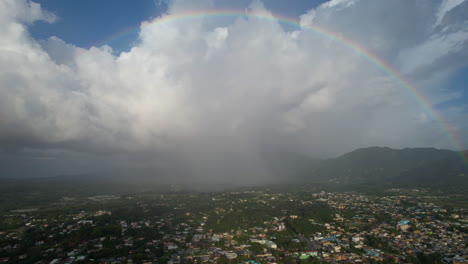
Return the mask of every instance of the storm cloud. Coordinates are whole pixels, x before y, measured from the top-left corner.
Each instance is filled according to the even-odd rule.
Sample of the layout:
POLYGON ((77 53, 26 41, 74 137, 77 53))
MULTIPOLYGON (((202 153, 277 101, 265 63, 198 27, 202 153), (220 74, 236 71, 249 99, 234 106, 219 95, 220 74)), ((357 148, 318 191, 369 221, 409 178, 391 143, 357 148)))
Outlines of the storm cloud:
MULTIPOLYGON (((264 152, 292 152, 311 157, 331 157, 360 147, 371 146, 410 147, 427 146, 453 149, 457 147, 441 126, 409 91, 349 47, 305 28, 288 28, 276 21, 249 16, 231 18, 204 17, 158 23, 146 21, 141 24, 138 38, 130 50, 116 55, 109 46, 82 48, 65 42, 57 37, 39 41, 31 37, 27 27, 39 19, 51 23, 61 14, 50 14, 32 1, 21 0, 1 0, 0 8, 0 147, 4 155, 27 164, 34 157, 48 157, 44 163, 51 167, 43 174, 103 171, 108 168, 133 169, 147 172, 167 170, 178 177, 206 180, 221 179, 226 182, 248 181, 257 182, 274 178, 264 152)), ((331 0, 296 18, 304 25, 316 25, 338 33, 360 44, 381 58, 415 84, 432 107, 461 96, 445 87, 448 78, 468 63, 468 1, 348 0, 331 0)), ((468 145, 465 107, 437 109, 447 122, 446 129, 459 136, 463 144, 468 145)), ((214 2, 173 0, 163 18, 186 12, 214 8, 214 2)), ((244 12, 266 14, 270 13, 260 1, 254 1, 244 12)), ((16 170, 8 170, 9 176, 15 177, 16 170)))

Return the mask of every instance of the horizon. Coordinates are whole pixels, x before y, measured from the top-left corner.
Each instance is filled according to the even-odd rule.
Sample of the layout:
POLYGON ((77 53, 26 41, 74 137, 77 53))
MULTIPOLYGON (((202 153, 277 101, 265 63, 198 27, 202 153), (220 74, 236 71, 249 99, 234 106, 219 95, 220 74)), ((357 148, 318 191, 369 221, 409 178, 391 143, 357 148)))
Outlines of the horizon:
POLYGON ((38 263, 71 264, 87 263, 182 264, 217 263, 221 264, 468 263, 468 0, 137 0, 0 0, 0 211, 0 263, 38 263))
POLYGON ((312 171, 318 168, 326 162, 331 162, 336 161, 350 155, 357 155, 358 152, 362 153, 376 150, 380 151, 385 150, 401 152, 404 151, 422 151, 435 150, 439 152, 451 152, 455 154, 463 165, 464 171, 468 173, 468 150, 461 151, 428 147, 403 148, 397 149, 384 146, 370 146, 352 150, 334 157, 320 158, 307 157, 307 162, 313 164, 299 169, 311 170, 310 175, 305 178, 296 178, 292 179, 288 177, 295 176, 298 171, 293 171, 283 172, 280 178, 273 178, 260 182, 226 182, 213 180, 209 182, 200 181, 196 179, 184 178, 180 181, 174 178, 175 175, 170 176, 166 175, 158 175, 159 171, 147 172, 141 172, 129 170, 127 171, 116 171, 110 170, 97 172, 79 173, 71 173, 65 174, 36 176, 30 175, 26 175, 19 177, 7 177, 7 175, 0 175, 0 181, 13 182, 21 182, 45 179, 54 180, 61 180, 66 179, 76 183, 82 181, 85 183, 95 180, 106 181, 111 181, 116 184, 128 184, 133 185, 150 184, 154 186, 164 186, 177 185, 184 186, 185 190, 212 191, 225 191, 231 188, 256 187, 271 185, 295 185, 301 182, 312 183, 321 183, 321 180, 317 181, 316 176, 312 171))

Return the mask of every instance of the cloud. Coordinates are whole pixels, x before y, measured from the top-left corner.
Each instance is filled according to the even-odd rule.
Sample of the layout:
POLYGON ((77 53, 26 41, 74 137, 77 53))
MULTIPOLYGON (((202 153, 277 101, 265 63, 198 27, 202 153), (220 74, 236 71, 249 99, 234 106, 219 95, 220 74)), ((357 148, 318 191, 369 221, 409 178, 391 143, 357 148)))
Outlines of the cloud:
POLYGON ((40 4, 30 1, 17 1, 5 0, 0 3, 1 11, 1 19, 5 22, 17 21, 26 24, 30 24, 36 21, 40 20, 45 21, 51 23, 56 20, 56 16, 53 14, 43 10, 40 4))
POLYGON ((464 0, 444 0, 440 6, 436 15, 436 21, 434 25, 435 26, 439 26, 446 15, 449 12, 460 5, 466 1, 464 0))
POLYGON ((442 72, 450 72, 466 64, 468 57, 468 15, 465 14, 468 9, 468 2, 464 1, 444 1, 439 8, 437 15, 437 20, 433 27, 427 32, 427 37, 420 41, 415 45, 401 50, 398 59, 401 69, 408 74, 420 79, 429 78, 435 73, 442 72))
MULTIPOLYGON (((74 152, 113 155, 133 157, 134 166, 149 167, 178 167, 200 179, 214 179, 218 177, 226 181, 261 181, 269 179, 271 173, 262 154, 266 146, 298 152, 317 157, 336 155, 355 148, 373 145, 385 145, 394 147, 419 146, 454 147, 437 122, 430 118, 411 93, 347 46, 305 29, 285 30, 278 22, 252 17, 238 17, 228 24, 215 17, 173 20, 163 23, 148 21, 142 23, 138 41, 129 51, 115 55, 110 47, 80 48, 54 37, 44 40, 35 40, 28 34, 27 25, 37 20, 53 21, 54 16, 42 10, 38 4, 24 0, 5 0, 0 3, 1 32, 0 51, 0 144, 2 148, 47 151, 58 149, 74 152)), ((454 71, 463 65, 458 55, 467 53, 466 17, 455 16, 458 9, 466 10, 466 5, 447 3, 439 4, 417 1, 393 1, 342 0, 328 2, 301 16, 303 24, 316 24, 339 33, 367 47, 410 78, 418 71, 427 76, 441 67, 454 71), (444 62, 440 67, 428 66, 444 62)), ((215 5, 212 1, 197 2, 177 0, 170 3, 166 17, 191 10, 204 10, 215 5)), ((453 128, 460 133, 463 113, 458 110, 451 121, 453 128)), ((260 1, 254 1, 248 12, 268 12, 260 1)), ((421 92, 430 95, 440 91, 431 86, 421 92)), ((416 84, 422 79, 431 82, 430 78, 414 78, 416 84)))

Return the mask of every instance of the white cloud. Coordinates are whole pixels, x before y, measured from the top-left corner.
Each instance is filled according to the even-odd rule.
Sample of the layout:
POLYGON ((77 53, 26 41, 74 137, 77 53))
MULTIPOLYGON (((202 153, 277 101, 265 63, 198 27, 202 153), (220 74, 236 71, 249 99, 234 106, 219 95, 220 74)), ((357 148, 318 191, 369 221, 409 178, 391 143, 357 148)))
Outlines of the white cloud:
POLYGON ((12 20, 28 24, 32 23, 36 21, 41 20, 51 23, 56 20, 56 16, 53 14, 43 10, 39 4, 31 1, 26 1, 22 0, 18 1, 10 0, 4 0, 0 2, 0 20, 5 23, 11 22, 12 20))
MULTIPOLYGON (((345 45, 305 29, 287 33, 277 22, 251 17, 239 17, 229 24, 218 25, 215 17, 173 20, 160 23, 149 21, 142 24, 138 42, 131 50, 114 56, 109 47, 83 49, 64 42, 56 37, 43 41, 32 40, 25 25, 39 19, 51 21, 53 16, 41 10, 39 5, 23 0, 0 2, 1 33, 0 46, 0 127, 0 143, 19 147, 56 148, 84 151, 118 151, 126 153, 170 153, 201 174, 222 173, 228 168, 246 174, 267 175, 265 169, 260 166, 259 150, 266 144, 288 145, 310 155, 337 154, 359 147, 371 145, 453 147, 436 123, 425 118, 427 114, 408 91, 361 56, 345 45)), ((305 14, 301 23, 318 25, 341 33, 373 51, 407 73, 420 69, 452 52, 466 52, 466 32, 459 28, 453 31, 428 31, 441 12, 439 6, 418 1, 357 1, 331 1, 305 14)), ((168 16, 195 9, 203 10, 213 5, 212 1, 178 1, 171 2, 168 16)), ((248 12, 268 12, 258 0, 248 12)), ((456 21, 456 26, 467 21, 456 21)), ((451 9, 463 7, 451 5, 451 9)), ((429 94, 435 91, 423 90, 429 94)))
MULTIPOLYGON (((432 35, 425 41, 416 47, 412 47, 402 51, 399 56, 402 71, 409 73, 426 70, 427 68, 431 69, 428 75, 433 71, 434 64, 452 55, 461 54, 465 53, 468 46, 468 29, 451 32, 443 32, 432 35)), ((467 58, 466 54, 463 56, 455 56, 451 65, 444 65, 444 69, 449 69, 452 65, 458 68, 460 64, 456 62, 467 58)))
POLYGON ((447 13, 448 12, 465 2, 465 0, 443 0, 440 6, 436 15, 436 21, 434 25, 434 27, 439 26, 447 13))

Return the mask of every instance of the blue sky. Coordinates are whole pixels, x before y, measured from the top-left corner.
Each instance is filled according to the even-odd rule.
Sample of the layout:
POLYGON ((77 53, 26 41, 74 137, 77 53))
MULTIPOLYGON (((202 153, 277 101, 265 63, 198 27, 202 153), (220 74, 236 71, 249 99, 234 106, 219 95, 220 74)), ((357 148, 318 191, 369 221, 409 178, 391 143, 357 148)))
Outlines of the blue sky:
POLYGON ((461 92, 462 96, 461 98, 454 100, 440 106, 441 107, 449 107, 453 105, 463 107, 468 110, 468 66, 465 66, 456 72, 451 78, 447 86, 448 89, 453 89, 453 90, 461 92))
MULTIPOLYGON (((82 0, 78 1, 70 0, 37 0, 43 8, 52 12, 59 18, 53 23, 37 22, 31 28, 31 32, 34 37, 44 39, 54 35, 64 40, 77 46, 86 48, 100 44, 114 34, 122 31, 128 28, 138 27, 141 22, 157 16, 167 7, 163 4, 157 5, 154 0, 140 0, 136 1, 114 0, 82 0)), ((119 42, 106 43, 117 50, 124 50, 128 48, 137 36, 137 31, 135 33, 119 40, 119 42)))
MULTIPOLYGON (((137 38, 138 31, 134 30, 118 38, 114 39, 113 37, 120 32, 128 31, 138 27, 141 22, 157 17, 166 11, 167 7, 166 1, 150 0, 140 0, 136 1, 120 0, 81 0, 77 1, 73 0, 36 0, 35 2, 40 3, 43 8, 52 12, 58 17, 58 20, 51 24, 43 22, 37 22, 31 28, 31 34, 36 38, 43 39, 53 36, 57 36, 67 42, 77 46, 87 48, 91 46, 106 44, 112 47, 116 52, 129 50, 128 49, 137 38)), ((290 17, 297 17, 325 1, 322 0, 268 0, 263 2, 267 8, 275 13, 290 17)), ((216 6, 229 9, 242 9, 248 6, 252 0, 223 0, 216 2, 216 6)))

